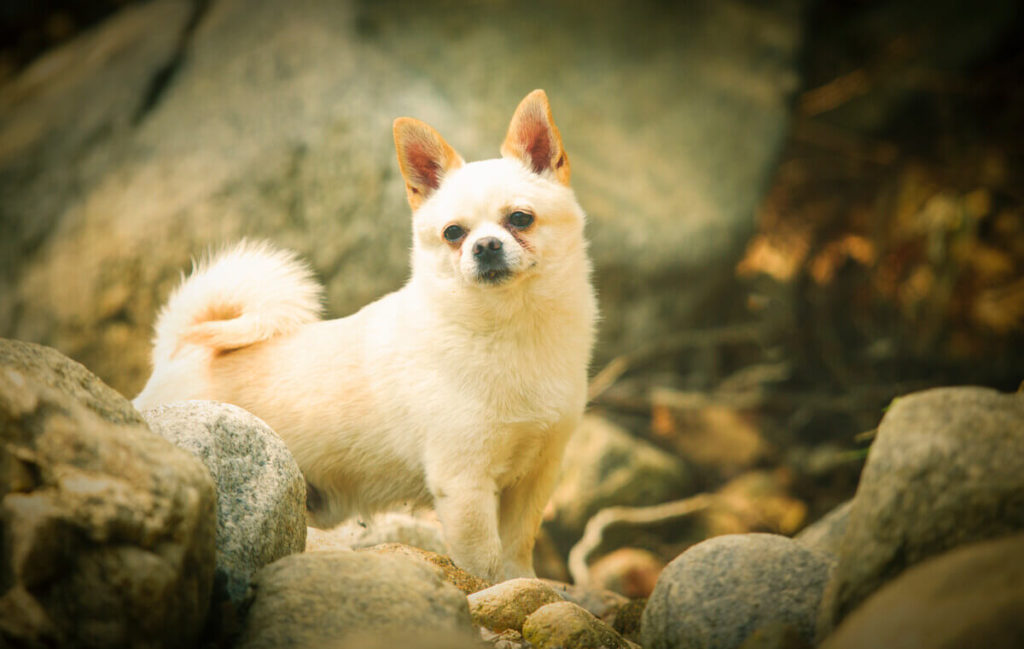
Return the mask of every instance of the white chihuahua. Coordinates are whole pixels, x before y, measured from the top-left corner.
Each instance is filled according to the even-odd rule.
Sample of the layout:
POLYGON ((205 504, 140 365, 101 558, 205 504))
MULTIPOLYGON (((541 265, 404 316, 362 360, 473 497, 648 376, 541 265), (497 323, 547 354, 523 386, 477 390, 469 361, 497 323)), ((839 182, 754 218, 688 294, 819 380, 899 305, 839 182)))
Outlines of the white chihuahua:
POLYGON ((153 375, 134 403, 140 410, 173 400, 210 399, 241 405, 267 422, 286 442, 308 482, 310 518, 317 527, 330 527, 356 513, 367 515, 401 503, 434 504, 456 564, 489 580, 533 575, 532 549, 545 504, 556 482, 564 447, 584 409, 596 311, 584 236, 584 214, 569 186, 570 167, 544 91, 535 90, 522 101, 514 114, 499 158, 467 164, 432 127, 407 117, 393 123, 397 154, 413 213, 412 276, 405 286, 346 318, 319 320, 321 288, 294 255, 260 244, 241 244, 198 266, 170 298, 156 323, 153 375))

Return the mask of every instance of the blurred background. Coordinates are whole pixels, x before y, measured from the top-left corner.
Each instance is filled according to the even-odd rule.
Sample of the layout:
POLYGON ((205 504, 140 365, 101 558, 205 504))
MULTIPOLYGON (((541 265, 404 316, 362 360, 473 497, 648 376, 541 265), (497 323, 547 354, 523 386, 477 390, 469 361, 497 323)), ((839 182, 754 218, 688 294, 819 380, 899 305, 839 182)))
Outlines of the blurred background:
MULTIPOLYGON (((551 507, 539 551, 546 574, 566 577, 565 557, 595 513, 610 505, 645 507, 714 491, 725 504, 698 522, 651 515, 651 526, 605 535, 606 553, 629 546, 648 554, 620 559, 635 567, 660 562, 699 537, 727 531, 795 532, 851 496, 874 428, 892 398, 934 385, 977 384, 1013 392, 1024 378, 1024 11, 1010 0, 869 1, 552 1, 260 0, 7 1, 0 14, 0 335, 56 346, 132 398, 148 376, 149 338, 157 310, 196 254, 246 235, 300 250, 327 285, 328 313, 340 317, 402 284, 408 273, 409 215, 391 141, 391 120, 407 114, 432 123, 468 160, 495 156, 516 103, 533 88, 546 88, 572 164, 574 188, 586 212, 603 319, 593 366, 591 411, 551 507)), ((602 556, 595 546, 586 557, 600 574, 602 556)))

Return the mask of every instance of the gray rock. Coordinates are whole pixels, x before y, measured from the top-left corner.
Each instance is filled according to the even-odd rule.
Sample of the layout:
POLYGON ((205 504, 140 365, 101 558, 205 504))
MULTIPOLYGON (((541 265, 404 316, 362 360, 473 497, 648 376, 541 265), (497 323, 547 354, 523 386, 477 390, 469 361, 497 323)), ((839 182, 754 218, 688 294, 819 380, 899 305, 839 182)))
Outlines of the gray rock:
POLYGON ((816 522, 808 526, 795 536, 794 540, 809 548, 829 555, 833 557, 838 557, 842 540, 846 530, 850 511, 852 507, 852 499, 836 507, 816 522))
POLYGON ((594 415, 586 415, 567 445, 562 475, 550 501, 555 515, 543 524, 563 552, 579 539, 588 520, 605 507, 645 505, 673 500, 692 490, 693 479, 686 463, 648 443, 638 439, 617 425, 594 415))
POLYGON ((416 633, 428 637, 449 635, 453 638, 475 637, 465 595, 453 586, 444 582, 436 570, 418 560, 393 554, 388 555, 367 552, 325 551, 292 555, 267 566, 258 572, 253 585, 255 596, 242 635, 236 647, 240 649, 303 649, 338 645, 348 647, 358 637, 416 633))
POLYGON ((990 389, 961 387, 929 390, 896 399, 883 418, 863 471, 840 548, 839 563, 827 589, 818 623, 819 639, 827 635, 838 622, 880 586, 914 564, 959 545, 1024 530, 1024 394, 1002 394, 990 389))
POLYGON ((18 238, 2 254, 13 273, 0 273, 0 334, 47 342, 85 361, 126 394, 140 388, 148 371, 149 327, 182 269, 206 247, 241 237, 267 238, 303 253, 327 282, 328 312, 340 316, 401 285, 408 274, 409 211, 394 156, 390 125, 396 116, 413 115, 433 124, 468 159, 495 157, 516 103, 534 87, 547 88, 573 165, 573 181, 586 211, 603 311, 599 362, 708 317, 699 307, 734 280, 733 270, 753 230, 754 214, 786 130, 801 35, 800 1, 792 0, 761 6, 735 0, 701 0, 678 5, 620 0, 595 4, 582 13, 575 2, 478 3, 429 12, 410 0, 384 3, 314 0, 282 7, 273 0, 210 0, 189 30, 189 3, 167 1, 142 4, 128 33, 122 14, 51 55, 84 60, 90 50, 108 54, 89 66, 56 68, 41 86, 29 82, 45 72, 42 61, 0 91, 20 99, 0 103, 0 126, 37 122, 34 132, 59 135, 29 138, 13 126, 0 131, 0 169, 4 225, 18 238), (47 90, 65 86, 76 88, 70 95, 47 90))
POLYGON ((509 580, 470 595, 468 599, 471 615, 475 624, 499 633, 510 629, 520 631, 526 618, 540 607, 550 603, 563 601, 562 597, 542 580, 519 578, 509 580))
POLYGON ((807 549, 786 537, 767 534, 742 534, 716 537, 693 546, 670 563, 663 572, 643 614, 642 625, 643 646, 647 649, 735 649, 759 629, 784 624, 794 626, 805 640, 813 639, 815 614, 829 573, 829 563, 823 555, 807 549))
POLYGON ((240 606, 245 600, 251 576, 260 568, 282 557, 304 550, 306 539, 305 501, 306 494, 305 481, 294 459, 281 439, 264 422, 245 410, 232 405, 207 401, 189 401, 169 404, 148 410, 143 413, 152 430, 200 459, 209 470, 217 487, 217 562, 215 578, 215 598, 240 606))
POLYGON ((214 485, 207 470, 193 456, 150 431, 129 403, 82 367, 52 349, 0 339, 0 525, 4 537, 0 559, 0 645, 24 647, 196 647, 208 610, 213 579, 216 519, 214 485))
POLYGON ((967 545, 912 567, 876 592, 846 618, 821 649, 872 649, 879 647, 906 649, 925 647, 932 649, 960 649, 966 647, 984 647, 988 649, 1018 649, 1024 645, 1024 535, 1019 535, 967 545))
POLYGON ((578 605, 571 602, 557 602, 543 606, 526 618, 523 624, 523 638, 537 649, 558 649, 571 647, 573 649, 629 649, 629 644, 612 628, 578 605))

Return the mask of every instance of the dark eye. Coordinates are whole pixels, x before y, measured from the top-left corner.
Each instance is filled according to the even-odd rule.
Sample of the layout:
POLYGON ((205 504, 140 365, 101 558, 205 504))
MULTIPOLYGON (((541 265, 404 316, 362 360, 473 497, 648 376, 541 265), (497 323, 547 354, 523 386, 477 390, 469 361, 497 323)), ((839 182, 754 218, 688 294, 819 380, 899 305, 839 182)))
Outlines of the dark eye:
POLYGON ((513 226, 521 229, 526 228, 532 224, 534 220, 533 215, 522 211, 514 211, 508 217, 508 222, 513 226))
POLYGON ((465 236, 465 231, 461 226, 455 225, 449 225, 443 232, 443 237, 450 242, 456 242, 465 236))

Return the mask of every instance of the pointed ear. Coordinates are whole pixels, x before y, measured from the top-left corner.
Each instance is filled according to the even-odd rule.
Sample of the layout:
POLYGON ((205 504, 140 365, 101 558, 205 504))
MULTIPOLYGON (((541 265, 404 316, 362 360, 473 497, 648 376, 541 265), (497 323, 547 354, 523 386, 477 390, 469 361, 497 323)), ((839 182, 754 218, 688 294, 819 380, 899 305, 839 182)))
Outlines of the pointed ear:
POLYGON ((408 200, 414 211, 439 187, 445 174, 462 166, 464 162, 457 152, 430 126, 418 120, 404 117, 395 120, 393 128, 398 161, 401 172, 405 180, 408 200))
POLYGON ((563 148, 560 133, 554 122, 547 96, 543 90, 537 89, 526 96, 518 106, 511 121, 506 138, 501 148, 502 156, 519 159, 533 171, 539 174, 552 173, 557 180, 565 185, 569 185, 570 171, 568 158, 563 148))

